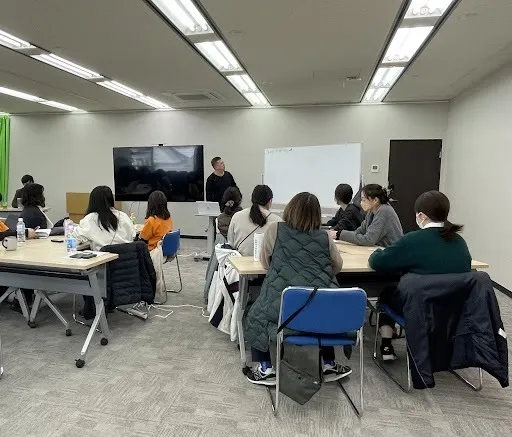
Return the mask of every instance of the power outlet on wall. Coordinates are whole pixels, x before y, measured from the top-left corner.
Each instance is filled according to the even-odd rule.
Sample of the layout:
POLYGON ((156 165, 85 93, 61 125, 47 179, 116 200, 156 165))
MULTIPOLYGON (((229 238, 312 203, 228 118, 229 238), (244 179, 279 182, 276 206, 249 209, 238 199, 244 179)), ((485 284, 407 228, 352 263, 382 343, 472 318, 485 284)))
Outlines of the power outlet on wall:
POLYGON ((374 173, 378 173, 380 169, 379 165, 374 164, 372 165, 371 166, 371 172, 374 173))

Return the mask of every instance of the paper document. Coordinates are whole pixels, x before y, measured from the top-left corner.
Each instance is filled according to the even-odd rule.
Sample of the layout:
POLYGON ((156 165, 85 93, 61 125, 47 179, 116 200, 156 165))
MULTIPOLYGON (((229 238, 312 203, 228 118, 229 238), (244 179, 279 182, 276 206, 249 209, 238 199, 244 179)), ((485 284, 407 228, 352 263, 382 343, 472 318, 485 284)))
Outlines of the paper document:
POLYGON ((36 237, 37 239, 41 239, 48 238, 50 235, 51 229, 38 229, 35 231, 36 237))

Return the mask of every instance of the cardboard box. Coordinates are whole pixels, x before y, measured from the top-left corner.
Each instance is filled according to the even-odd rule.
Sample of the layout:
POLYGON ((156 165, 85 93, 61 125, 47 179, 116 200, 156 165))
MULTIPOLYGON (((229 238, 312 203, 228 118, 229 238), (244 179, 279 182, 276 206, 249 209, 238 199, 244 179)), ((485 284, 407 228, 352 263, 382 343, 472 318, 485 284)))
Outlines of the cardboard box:
MULTIPOLYGON (((69 217, 73 222, 78 223, 85 215, 88 206, 90 193, 82 193, 66 192, 66 209, 69 217)), ((115 208, 122 211, 122 202, 115 202, 115 208)))

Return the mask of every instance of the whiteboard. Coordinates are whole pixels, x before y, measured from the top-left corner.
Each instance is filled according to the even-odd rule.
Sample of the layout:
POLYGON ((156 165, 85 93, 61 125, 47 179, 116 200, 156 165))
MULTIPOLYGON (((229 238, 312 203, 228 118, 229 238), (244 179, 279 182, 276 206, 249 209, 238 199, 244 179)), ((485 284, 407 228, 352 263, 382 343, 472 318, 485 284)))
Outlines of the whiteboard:
POLYGON ((265 149, 264 176, 264 183, 272 189, 274 195, 273 203, 286 204, 296 194, 303 191, 309 191, 317 196, 322 207, 335 207, 334 190, 339 183, 346 183, 351 185, 355 195, 359 189, 361 179, 362 143, 349 143, 345 144, 296 147, 273 148, 265 149))

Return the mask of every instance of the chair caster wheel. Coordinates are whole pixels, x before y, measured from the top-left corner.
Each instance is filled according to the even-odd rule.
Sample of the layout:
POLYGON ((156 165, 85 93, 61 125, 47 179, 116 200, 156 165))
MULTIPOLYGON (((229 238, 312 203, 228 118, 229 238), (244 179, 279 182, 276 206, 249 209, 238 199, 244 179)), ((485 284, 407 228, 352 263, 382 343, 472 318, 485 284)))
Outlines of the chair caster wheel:
POLYGON ((66 329, 65 334, 67 336, 71 336, 72 334, 72 333, 71 329, 66 329))
POLYGON ((106 338, 101 338, 100 342, 102 346, 104 346, 108 344, 108 339, 106 338))
POLYGON ((30 321, 29 320, 28 325, 30 328, 34 328, 36 327, 36 323, 34 321, 30 321))
POLYGON ((77 359, 76 362, 76 367, 79 368, 83 368, 85 364, 85 361, 81 359, 77 359))

